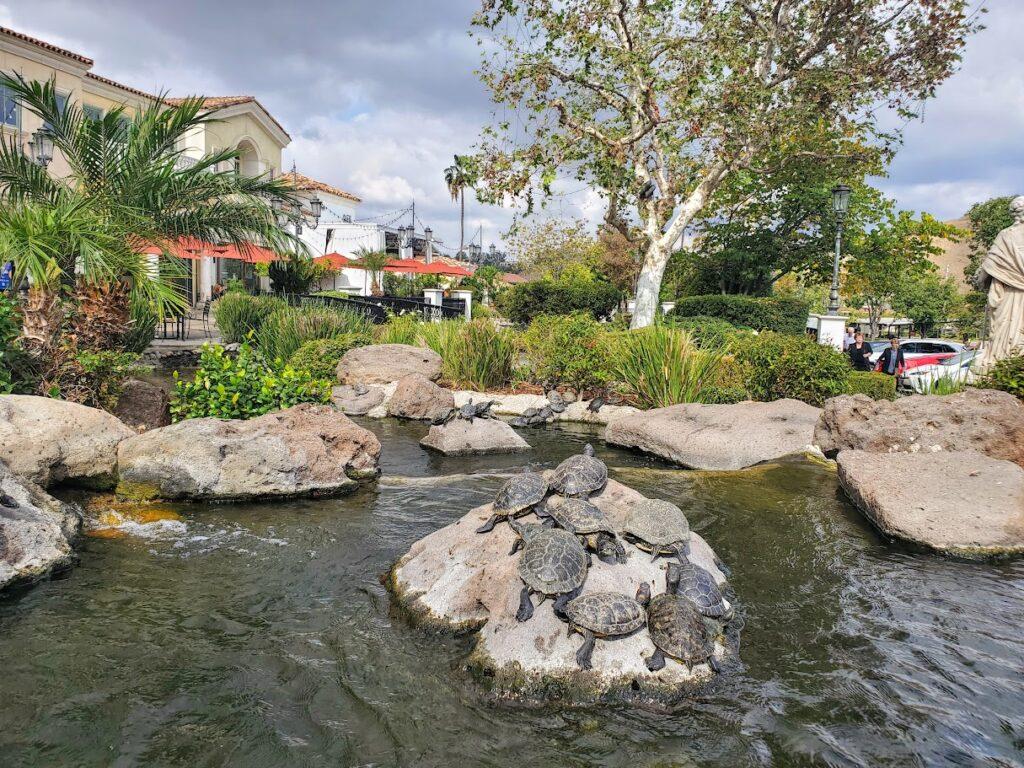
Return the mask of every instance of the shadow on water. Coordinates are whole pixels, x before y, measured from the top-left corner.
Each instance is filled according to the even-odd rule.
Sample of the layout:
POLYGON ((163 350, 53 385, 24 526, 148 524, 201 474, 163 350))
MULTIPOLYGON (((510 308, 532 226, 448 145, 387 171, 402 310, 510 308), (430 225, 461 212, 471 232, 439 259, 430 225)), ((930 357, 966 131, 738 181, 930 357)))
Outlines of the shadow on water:
POLYGON ((384 442, 384 481, 346 498, 259 505, 180 507, 186 525, 118 539, 86 538, 79 566, 65 577, 0 602, 0 764, 5 766, 562 765, 570 766, 1020 764, 1024 747, 1024 637, 1024 564, 969 564, 914 552, 881 540, 843 499, 831 469, 802 459, 721 475, 671 470, 653 460, 604 447, 584 428, 524 432, 538 450, 524 456, 445 459, 418 448, 424 425, 366 421, 384 442), (505 477, 529 460, 544 468, 577 451, 592 439, 616 478, 646 493, 676 501, 732 569, 744 618, 740 665, 698 698, 668 714, 616 707, 568 711, 501 708, 482 700, 462 669, 473 639, 434 635, 410 627, 394 612, 379 578, 414 541, 489 499, 505 477))

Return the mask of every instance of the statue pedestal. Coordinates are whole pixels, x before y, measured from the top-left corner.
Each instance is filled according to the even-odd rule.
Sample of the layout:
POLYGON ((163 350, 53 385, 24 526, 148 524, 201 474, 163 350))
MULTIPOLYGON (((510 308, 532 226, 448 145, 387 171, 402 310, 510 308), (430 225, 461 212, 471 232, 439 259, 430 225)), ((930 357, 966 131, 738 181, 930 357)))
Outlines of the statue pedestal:
POLYGON ((848 316, 836 315, 823 314, 812 316, 817 319, 818 337, 818 342, 823 345, 831 346, 841 352, 843 351, 843 341, 845 334, 848 316))

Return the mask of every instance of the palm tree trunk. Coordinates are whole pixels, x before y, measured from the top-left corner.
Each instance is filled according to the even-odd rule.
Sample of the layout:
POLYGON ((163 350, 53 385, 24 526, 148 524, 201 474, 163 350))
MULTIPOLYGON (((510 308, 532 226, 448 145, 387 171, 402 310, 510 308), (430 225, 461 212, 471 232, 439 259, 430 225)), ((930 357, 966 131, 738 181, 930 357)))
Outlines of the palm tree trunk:
POLYGON ((22 333, 26 348, 33 352, 44 353, 53 347, 60 330, 62 318, 62 310, 57 293, 48 287, 30 287, 27 298, 22 308, 22 333))
POLYGON ((462 254, 464 250, 464 227, 465 207, 464 188, 460 188, 460 246, 459 253, 462 254))

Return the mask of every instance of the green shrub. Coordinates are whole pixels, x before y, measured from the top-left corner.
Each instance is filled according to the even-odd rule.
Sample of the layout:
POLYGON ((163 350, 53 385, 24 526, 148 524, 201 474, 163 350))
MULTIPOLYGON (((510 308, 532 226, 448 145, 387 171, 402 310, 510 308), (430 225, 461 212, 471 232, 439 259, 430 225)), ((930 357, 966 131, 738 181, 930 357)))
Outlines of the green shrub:
POLYGON ((155 336, 155 330, 159 319, 157 311, 151 302, 141 297, 133 297, 130 306, 131 325, 123 337, 122 344, 125 351, 140 354, 151 344, 155 336))
POLYGON ((607 318, 620 302, 622 293, 611 284, 596 280, 565 279, 560 281, 544 280, 516 285, 502 292, 496 299, 497 306, 508 320, 518 323, 527 323, 542 315, 568 315, 582 312, 599 319, 607 318))
POLYGON ((369 321, 361 314, 339 307, 322 304, 305 304, 295 307, 284 306, 271 313, 261 324, 255 335, 255 345, 267 359, 280 358, 287 361, 305 342, 318 339, 327 339, 346 334, 353 334, 369 336, 371 331, 369 321))
POLYGON ((754 400, 768 401, 785 398, 795 398, 819 407, 826 399, 846 392, 851 371, 846 357, 831 347, 819 344, 807 336, 765 332, 760 335, 734 341, 736 359, 744 368, 744 386, 754 400))
MULTIPOLYGON (((481 391, 506 386, 512 381, 518 356, 518 346, 516 336, 512 331, 499 329, 487 319, 454 325, 453 330, 441 333, 447 337, 442 355, 442 377, 449 385, 481 391)), ((443 326, 442 322, 430 325, 443 326)))
POLYGON ((17 342, 21 331, 21 317, 15 302, 9 298, 6 294, 0 293, 0 394, 8 394, 18 390, 17 360, 21 357, 21 352, 17 342))
POLYGON ((527 376, 537 383, 563 384, 580 391, 604 386, 610 376, 611 352, 611 338, 589 314, 580 313, 571 315, 543 315, 534 319, 521 337, 529 368, 527 376))
POLYGON ((182 380, 175 374, 176 395, 170 407, 175 421, 191 418, 212 417, 227 419, 248 419, 305 402, 326 403, 330 401, 331 385, 329 381, 314 378, 308 371, 296 369, 277 360, 269 362, 247 343, 242 343, 236 357, 229 356, 220 345, 203 344, 199 366, 191 381, 182 380))
POLYGON ((301 347, 292 355, 288 362, 295 369, 308 371, 314 378, 334 381, 338 363, 344 354, 351 349, 368 343, 368 337, 354 332, 325 339, 317 339, 303 343, 301 347))
POLYGON ((794 298, 754 297, 735 295, 714 295, 684 297, 678 300, 669 317, 673 318, 700 317, 706 316, 725 320, 736 326, 793 334, 804 334, 808 315, 809 306, 806 301, 794 298))
POLYGON ((416 346, 420 346, 430 348, 444 359, 450 357, 450 351, 458 341, 460 333, 466 324, 463 320, 457 320, 449 319, 436 322, 418 323, 413 326, 409 335, 410 341, 406 342, 416 346))
POLYGON ((876 400, 894 400, 896 396, 896 377, 868 371, 851 371, 848 377, 847 394, 864 394, 876 400))
POLYGON ((704 349, 716 349, 724 347, 736 336, 750 329, 741 329, 724 319, 708 316, 695 316, 691 317, 670 317, 667 322, 672 326, 687 331, 696 345, 704 349))
POLYGON ((674 404, 700 402, 702 394, 708 398, 712 389, 716 389, 718 370, 723 357, 721 349, 701 349, 687 331, 662 324, 657 324, 643 329, 617 334, 614 353, 614 374, 626 393, 632 397, 640 407, 649 408, 666 407, 674 404))
POLYGON ((997 361, 984 376, 980 377, 979 386, 1008 392, 1019 398, 1024 400, 1024 355, 1018 355, 997 361))
POLYGON ((375 330, 376 343, 383 344, 396 344, 417 345, 423 324, 418 313, 407 314, 390 316, 387 323, 377 326, 375 330))
POLYGON ((253 296, 237 291, 229 291, 213 304, 212 308, 215 322, 221 333, 223 340, 227 343, 240 343, 246 340, 250 333, 257 333, 266 319, 275 312, 287 306, 281 299, 268 296, 253 296))

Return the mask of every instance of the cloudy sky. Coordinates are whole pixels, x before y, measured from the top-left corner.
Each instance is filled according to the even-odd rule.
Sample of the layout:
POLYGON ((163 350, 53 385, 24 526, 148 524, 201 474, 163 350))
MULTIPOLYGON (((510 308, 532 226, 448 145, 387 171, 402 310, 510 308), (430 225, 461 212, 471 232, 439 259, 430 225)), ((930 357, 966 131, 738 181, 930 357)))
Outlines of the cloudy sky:
MULTIPOLYGON (((309 0, 292 4, 239 0, 157 2, 150 0, 0 0, 0 24, 75 50, 95 59, 94 72, 145 90, 214 95, 255 94, 294 137, 284 162, 297 161, 300 171, 356 193, 365 199, 361 213, 369 216, 405 207, 415 198, 418 216, 450 245, 458 245, 458 209, 448 198, 441 174, 454 152, 467 152, 491 113, 487 96, 473 73, 478 61, 477 45, 467 34, 469 18, 480 0, 309 0)), ((962 71, 941 87, 937 98, 927 104, 924 119, 907 126, 903 148, 882 187, 904 207, 950 218, 960 215, 971 203, 997 194, 1024 193, 1024 1, 987 0, 986 29, 970 41, 962 71)), ((511 212, 467 201, 467 237, 482 225, 485 245, 500 239, 511 218, 511 212)), ((555 214, 593 216, 601 209, 597 196, 572 184, 548 209, 555 214)))

